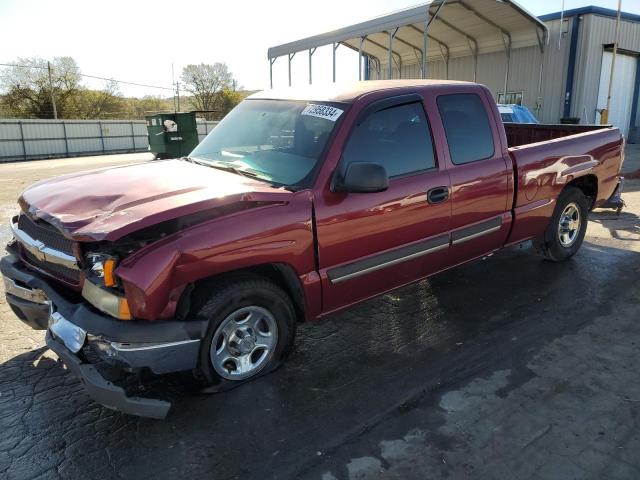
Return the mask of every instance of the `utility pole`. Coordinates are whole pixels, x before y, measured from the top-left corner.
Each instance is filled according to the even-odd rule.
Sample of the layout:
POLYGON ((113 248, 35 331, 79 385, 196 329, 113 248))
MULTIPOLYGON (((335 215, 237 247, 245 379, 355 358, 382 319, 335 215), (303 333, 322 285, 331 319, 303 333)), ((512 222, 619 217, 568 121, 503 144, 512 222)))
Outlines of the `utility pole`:
POLYGON ((54 119, 57 119, 57 111, 53 86, 52 79, 51 65, 49 61, 48 60, 47 65, 49 82, 50 88, 51 100, 52 102, 54 119))
POLYGON ((179 82, 176 82, 176 86, 177 104, 177 110, 179 113, 180 109, 180 99, 179 86, 179 82))
POLYGON ((611 65, 606 108, 605 113, 601 113, 601 123, 607 124, 610 110, 611 98, 614 76, 615 63, 618 45, 619 35, 619 28, 621 13, 621 6, 622 0, 618 0, 618 7, 615 28, 614 42, 611 65))
MULTIPOLYGON (((175 90, 171 93, 173 93, 174 113, 176 113, 177 112, 175 90)), ((174 71, 174 65, 172 62, 172 87, 175 87, 176 83, 175 84, 174 71)))

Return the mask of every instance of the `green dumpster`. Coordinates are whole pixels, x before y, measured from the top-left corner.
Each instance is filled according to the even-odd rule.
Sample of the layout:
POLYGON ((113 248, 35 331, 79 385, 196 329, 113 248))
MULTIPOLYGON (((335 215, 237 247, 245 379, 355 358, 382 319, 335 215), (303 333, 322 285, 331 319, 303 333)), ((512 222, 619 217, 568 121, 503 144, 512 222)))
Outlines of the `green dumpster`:
POLYGON ((156 158, 177 158, 188 155, 199 143, 196 121, 196 112, 185 112, 183 113, 162 113, 145 116, 147 127, 150 151, 155 154, 156 158))

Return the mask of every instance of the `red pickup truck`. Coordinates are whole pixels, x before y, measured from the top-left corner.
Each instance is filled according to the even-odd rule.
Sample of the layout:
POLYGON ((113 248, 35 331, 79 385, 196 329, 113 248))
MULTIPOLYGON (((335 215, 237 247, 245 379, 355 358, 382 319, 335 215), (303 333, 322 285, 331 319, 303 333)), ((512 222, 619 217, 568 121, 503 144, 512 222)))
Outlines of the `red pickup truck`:
POLYGON ((83 380, 90 396, 108 407, 132 414, 163 418, 171 405, 162 400, 129 396, 111 375, 113 371, 165 373, 192 369, 200 381, 221 390, 273 370, 292 348, 297 322, 314 319, 510 245, 533 240, 545 257, 558 262, 574 255, 583 241, 590 209, 619 201, 624 141, 617 128, 573 125, 505 125, 487 87, 462 81, 363 81, 350 86, 262 92, 251 96, 230 113, 188 157, 65 175, 30 186, 19 199, 21 213, 12 219, 13 238, 1 263, 7 300, 18 317, 34 328, 47 330, 46 343, 83 380))

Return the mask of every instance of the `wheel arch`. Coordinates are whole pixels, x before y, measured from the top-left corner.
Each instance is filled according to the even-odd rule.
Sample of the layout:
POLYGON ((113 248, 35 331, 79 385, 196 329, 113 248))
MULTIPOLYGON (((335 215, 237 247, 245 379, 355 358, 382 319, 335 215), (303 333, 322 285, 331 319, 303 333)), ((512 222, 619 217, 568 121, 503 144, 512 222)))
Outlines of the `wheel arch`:
POLYGON ((574 179, 567 183, 563 189, 564 191, 569 187, 573 187, 577 188, 582 191, 585 196, 589 198, 589 209, 591 210, 597 198, 598 192, 598 177, 594 174, 587 174, 574 179))
POLYGON ((271 281, 284 290, 291 299, 294 306, 296 317, 298 322, 304 321, 305 315, 305 302, 303 286, 294 268, 286 263, 266 263, 221 273, 200 279, 188 285, 182 294, 176 309, 176 318, 185 318, 191 313, 197 311, 209 291, 219 285, 249 277, 260 277, 271 281))

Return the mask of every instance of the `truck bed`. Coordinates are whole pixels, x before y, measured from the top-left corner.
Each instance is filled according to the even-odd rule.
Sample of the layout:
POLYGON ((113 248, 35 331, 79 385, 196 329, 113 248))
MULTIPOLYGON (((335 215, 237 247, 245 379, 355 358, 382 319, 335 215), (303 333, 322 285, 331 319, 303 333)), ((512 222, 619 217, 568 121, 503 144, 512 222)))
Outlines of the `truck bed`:
POLYGON ((504 124, 515 175, 514 223, 509 243, 533 238, 544 230, 555 206, 555 201, 564 185, 579 177, 585 188, 592 192, 593 206, 599 206, 606 202, 616 188, 623 155, 623 138, 618 128, 598 125, 556 125, 504 124))
POLYGON ((594 124, 588 125, 552 124, 533 124, 511 123, 504 123, 505 130, 509 147, 515 147, 533 143, 541 142, 591 131, 610 128, 610 126, 606 126, 594 124))

